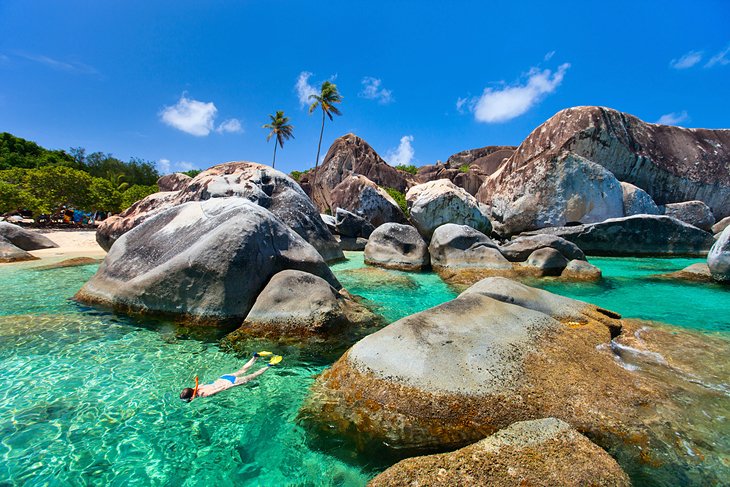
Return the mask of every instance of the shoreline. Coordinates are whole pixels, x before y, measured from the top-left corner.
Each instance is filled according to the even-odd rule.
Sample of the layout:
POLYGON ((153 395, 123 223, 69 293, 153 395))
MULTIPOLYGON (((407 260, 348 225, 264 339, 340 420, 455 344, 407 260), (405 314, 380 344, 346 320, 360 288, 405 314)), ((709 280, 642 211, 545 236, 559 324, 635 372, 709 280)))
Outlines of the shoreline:
POLYGON ((106 251, 97 244, 95 235, 97 230, 89 229, 58 229, 54 230, 42 229, 28 229, 28 230, 46 237, 58 245, 58 247, 31 251, 29 253, 38 258, 36 260, 6 263, 0 263, 0 267, 17 265, 33 267, 41 265, 53 264, 65 260, 73 258, 86 257, 96 259, 103 259, 106 255, 106 251))

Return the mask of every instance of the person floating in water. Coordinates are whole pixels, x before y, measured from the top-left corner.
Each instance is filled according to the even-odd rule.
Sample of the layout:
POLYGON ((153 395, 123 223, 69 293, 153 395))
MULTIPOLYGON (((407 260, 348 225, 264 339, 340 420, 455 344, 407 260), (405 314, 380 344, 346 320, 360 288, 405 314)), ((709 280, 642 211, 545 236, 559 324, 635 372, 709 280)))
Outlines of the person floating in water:
POLYGON ((240 369, 232 374, 223 375, 212 383, 204 385, 198 385, 198 379, 196 376, 196 384, 195 388, 187 388, 183 389, 179 398, 188 402, 197 397, 208 397, 233 387, 242 385, 261 375, 271 367, 281 362, 282 358, 279 354, 272 357, 266 366, 249 375, 242 375, 252 367, 259 357, 272 356, 271 352, 262 351, 254 354, 252 358, 240 369))

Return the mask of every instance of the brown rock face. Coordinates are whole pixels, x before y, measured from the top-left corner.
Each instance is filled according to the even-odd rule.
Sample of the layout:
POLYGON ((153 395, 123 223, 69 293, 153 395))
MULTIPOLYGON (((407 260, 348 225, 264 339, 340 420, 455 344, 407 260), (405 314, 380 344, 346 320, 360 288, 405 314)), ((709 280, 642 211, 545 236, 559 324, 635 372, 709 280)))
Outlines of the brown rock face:
POLYGON ((416 176, 418 183, 424 183, 440 179, 449 179, 457 186, 463 188, 472 195, 476 194, 486 178, 497 170, 503 162, 513 154, 516 147, 510 146, 489 146, 481 148, 463 151, 451 156, 444 165, 440 163, 421 167, 416 176), (468 166, 466 172, 461 169, 468 166))
POLYGON ((368 487, 415 485, 464 486, 468 485, 505 486, 527 485, 532 486, 631 486, 629 478, 613 458, 587 438, 555 417, 516 423, 474 444, 454 452, 406 459, 391 467, 370 482, 368 487))
POLYGON ((646 123, 631 115, 607 108, 590 106, 571 108, 561 111, 533 131, 510 158, 480 189, 477 196, 482 202, 489 203, 493 189, 509 183, 511 174, 529 172, 536 163, 567 152, 583 157, 608 169, 620 180, 628 182, 642 188, 659 204, 696 200, 701 200, 711 207, 717 219, 730 215, 730 130, 690 129, 646 123))
POLYGON ((331 203, 335 209, 340 208, 359 215, 366 219, 375 227, 391 222, 398 223, 406 223, 407 219, 396 201, 384 190, 364 176, 360 175, 351 175, 346 178, 331 191, 331 203))
POLYGON ((173 173, 162 176, 158 179, 157 183, 158 187, 161 192, 178 191, 182 189, 190 182, 192 178, 186 174, 178 173, 173 173))
POLYGON ((386 163, 366 141, 350 133, 336 139, 328 151, 323 162, 316 171, 311 171, 301 176, 300 183, 303 188, 322 212, 328 209, 334 211, 331 194, 332 190, 341 182, 352 174, 362 174, 379 186, 393 188, 404 193, 415 181, 412 175, 398 170, 386 163), (316 188, 311 187, 316 172, 316 188))

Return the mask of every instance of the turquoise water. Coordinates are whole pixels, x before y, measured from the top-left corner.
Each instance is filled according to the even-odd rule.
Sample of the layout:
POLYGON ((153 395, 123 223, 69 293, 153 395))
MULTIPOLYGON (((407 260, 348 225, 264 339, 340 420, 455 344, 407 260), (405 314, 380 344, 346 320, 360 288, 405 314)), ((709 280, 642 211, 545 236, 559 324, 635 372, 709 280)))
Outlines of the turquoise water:
MULTIPOLYGON (((26 265, 0 266, 0 375, 4 386, 0 393, 0 484, 198 485, 362 485, 385 466, 373 459, 349 456, 330 445, 314 444, 297 422, 297 413, 315 376, 330 364, 331 360, 295 346, 275 349, 286 357, 283 363, 248 385, 225 392, 212 400, 201 400, 186 404, 177 399, 181 388, 191 384, 196 373, 205 381, 237 369, 253 349, 240 356, 221 350, 217 333, 196 334, 164 322, 134 320, 80 306, 67 299, 95 272, 96 265, 35 272, 26 265)), ((696 261, 683 259, 591 259, 604 270, 605 281, 598 284, 566 284, 543 282, 545 288, 597 303, 630 316, 661 320, 701 329, 730 331, 730 318, 727 313, 728 291, 712 285, 678 284, 645 280, 648 275, 679 269, 696 261)), ((362 253, 348 253, 349 260, 332 268, 347 290, 359 295, 391 321, 451 299, 458 294, 432 273, 409 273, 363 268, 362 253)))

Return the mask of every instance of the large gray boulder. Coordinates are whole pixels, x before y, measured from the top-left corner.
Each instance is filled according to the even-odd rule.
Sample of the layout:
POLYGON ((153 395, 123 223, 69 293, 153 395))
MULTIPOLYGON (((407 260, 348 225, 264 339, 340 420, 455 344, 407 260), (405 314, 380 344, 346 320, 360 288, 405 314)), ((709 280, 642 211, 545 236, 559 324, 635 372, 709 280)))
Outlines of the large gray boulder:
POLYGON ((111 248, 97 272, 76 295, 76 299, 87 304, 96 304, 130 312, 169 315, 195 324, 240 325, 269 279, 278 272, 288 269, 300 270, 320 276, 337 289, 341 287, 320 254, 295 232, 265 208, 241 198, 215 198, 207 200, 187 202, 158 213, 120 237, 111 248))
POLYGON ((711 207, 716 219, 730 215, 730 172, 726 163, 730 158, 730 130, 689 129, 680 127, 647 123, 629 114, 603 107, 583 106, 562 110, 534 130, 520 145, 515 152, 484 184, 477 194, 479 200, 489 204, 489 190, 484 186, 505 187, 515 176, 558 156, 572 153, 602 166, 621 181, 628 182, 646 190, 658 205, 681 201, 701 200, 711 207))
POLYGON ((36 232, 30 231, 13 224, 5 222, 0 222, 0 238, 4 239, 9 243, 22 250, 31 251, 57 247, 59 246, 46 237, 36 232))
POLYGON ((620 182, 623 193, 623 198, 624 216, 630 216, 638 214, 662 214, 661 210, 648 193, 634 185, 626 182, 620 182))
POLYGON ((405 194, 412 221, 423 237, 429 240, 435 229, 444 224, 451 223, 469 226, 485 234, 491 233, 492 226, 481 205, 465 190, 456 186, 449 179, 442 179, 414 186, 405 194))
POLYGON ((584 252, 589 255, 614 256, 673 255, 705 256, 714 242, 712 235, 698 228, 671 217, 660 215, 635 215, 629 217, 610 219, 599 223, 569 227, 548 228, 527 234, 542 234, 559 236, 574 243, 584 252))
POLYGON ((347 177, 332 190, 330 197, 333 208, 341 208, 361 216, 366 219, 375 227, 389 222, 406 223, 407 219, 397 203, 386 191, 364 176, 354 174, 347 177))
POLYGON ((431 264, 434 269, 447 268, 478 268, 500 270, 512 270, 512 266, 508 260, 504 258, 498 249, 497 244, 484 234, 473 228, 466 225, 459 225, 450 223, 438 227, 433 233, 429 248, 431 264))
POLYGON ((387 223, 377 228, 371 235, 365 247, 364 254, 365 263, 387 268, 413 271, 427 268, 429 264, 429 256, 427 244, 416 229, 412 226, 393 223, 387 223))
POLYGON ((336 435, 338 441, 350 440, 363 449, 415 449, 414 454, 449 450, 473 443, 519 421, 553 417, 566 422, 615 456, 623 468, 637 480, 651 478, 676 478, 679 471, 685 484, 720 484, 729 471, 722 454, 707 446, 723 440, 723 431, 717 429, 716 416, 725 412, 714 385, 727 376, 726 363, 716 360, 730 350, 726 340, 622 318, 616 313, 501 278, 489 278, 477 283, 454 300, 397 321, 359 341, 317 379, 300 415, 313 434, 336 435), (700 452, 709 468, 695 469, 700 452))
POLYGON ((7 241, 4 237, 0 237, 0 263, 5 263, 18 262, 39 259, 26 251, 23 250, 7 241))
POLYGON ((564 154, 550 158, 538 158, 528 162, 519 170, 507 175, 503 174, 504 166, 486 180, 479 193, 480 201, 491 205, 491 218, 498 223, 497 228, 500 233, 510 235, 524 231, 564 225, 570 223, 592 223, 624 216, 622 187, 619 182, 609 170, 585 158, 574 154, 564 154))
POLYGON ((309 273, 297 270, 284 270, 274 275, 259 295, 237 334, 248 335, 282 337, 301 337, 330 335, 346 333, 356 327, 364 327, 372 324, 377 320, 376 316, 354 300, 346 291, 336 289, 324 279, 309 273))
POLYGON ((309 198, 299 185, 285 174, 265 165, 249 162, 229 162, 212 167, 200 173, 177 192, 157 193, 137 203, 121 214, 119 219, 113 219, 102 224, 97 231, 97 241, 107 250, 118 237, 156 213, 171 207, 191 201, 203 201, 211 199, 233 197, 251 201, 268 210, 318 250, 327 262, 344 258, 342 252, 309 198))
POLYGON ((710 207, 703 202, 697 200, 695 201, 689 201, 678 203, 671 203, 663 206, 664 214, 672 217, 701 229, 706 231, 711 232, 712 228, 715 223, 715 218, 710 207))
POLYGON ((532 235, 520 236, 506 243, 500 247, 501 253, 509 260, 513 262, 524 262, 535 251, 542 248, 552 248, 558 251, 570 260, 585 260, 585 254, 577 245, 556 235, 542 235, 532 235))
POLYGON ((367 239, 373 231, 374 229, 373 225, 366 219, 361 216, 341 208, 337 208, 335 218, 335 227, 338 234, 345 237, 357 238, 360 237, 367 239))
POLYGON ((176 191, 165 191, 151 194, 133 204, 118 215, 114 215, 107 218, 101 222, 97 229, 96 236, 96 241, 107 253, 116 240, 124 234, 142 223, 148 218, 158 213, 158 212, 175 206, 175 201, 179 193, 176 191))
POLYGON ((518 422, 476 443, 454 452, 410 458, 397 463, 373 479, 367 486, 373 487, 437 485, 510 487, 519 485, 532 486, 594 486, 629 487, 631 483, 627 475, 609 454, 563 421, 553 418, 518 422))
POLYGON ((552 248, 546 247, 534 251, 528 258, 524 265, 524 267, 539 276, 557 276, 561 274, 568 264, 568 260, 558 251, 552 248))
POLYGON ((713 245, 708 255, 707 263, 711 274, 714 280, 721 282, 730 282, 730 227, 726 227, 720 235, 718 239, 713 245))
POLYGON ((560 275, 564 280, 577 281, 596 281, 602 279, 602 271, 597 267, 584 260, 570 260, 560 275))

